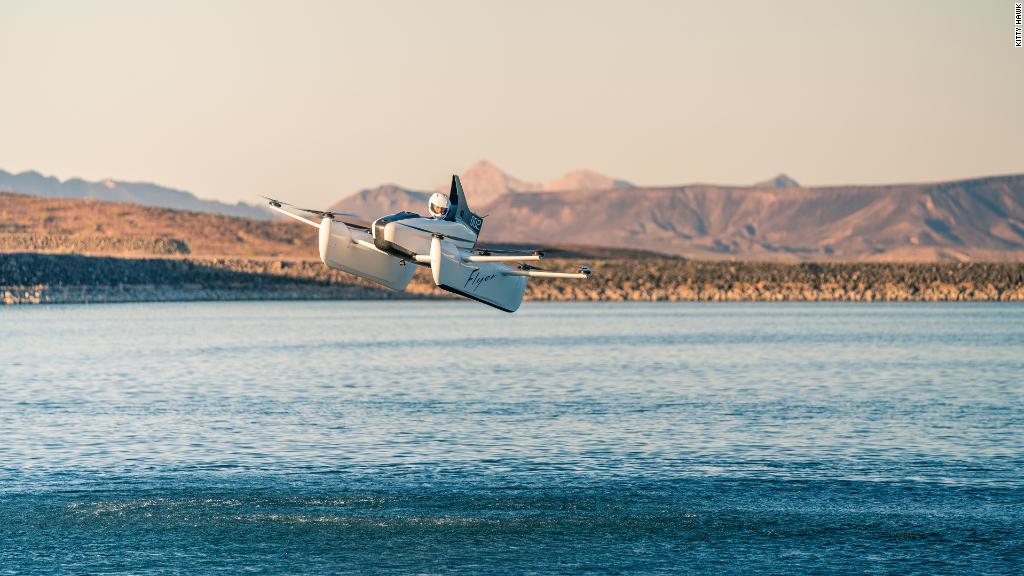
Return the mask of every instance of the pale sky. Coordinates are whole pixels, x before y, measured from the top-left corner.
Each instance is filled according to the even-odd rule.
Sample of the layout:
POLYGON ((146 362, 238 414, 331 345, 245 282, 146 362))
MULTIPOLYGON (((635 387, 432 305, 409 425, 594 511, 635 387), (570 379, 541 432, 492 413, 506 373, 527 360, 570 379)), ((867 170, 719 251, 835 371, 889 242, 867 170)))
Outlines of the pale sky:
POLYGON ((269 193, 309 205, 324 205, 360 189, 388 182, 429 190, 483 157, 523 180, 548 180, 572 169, 589 168, 643 185, 707 182, 745 184, 785 172, 807 185, 922 181, 1024 172, 1024 48, 1013 47, 1012 0, 694 2, 642 0, 624 1, 181 1, 0 1, 0 168, 10 171, 35 170, 56 176, 150 181, 229 202, 269 193))

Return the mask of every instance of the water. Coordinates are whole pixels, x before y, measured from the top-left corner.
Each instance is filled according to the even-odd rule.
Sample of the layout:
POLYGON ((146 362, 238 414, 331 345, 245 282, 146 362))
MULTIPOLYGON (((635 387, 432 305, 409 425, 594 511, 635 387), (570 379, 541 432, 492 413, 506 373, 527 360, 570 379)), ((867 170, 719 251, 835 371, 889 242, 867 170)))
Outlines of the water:
POLYGON ((465 302, 255 302, 24 307, 0 308, 0 573, 565 573, 680 572, 1019 573, 1024 557, 1024 307, 1012 305, 528 304, 511 316, 465 302))

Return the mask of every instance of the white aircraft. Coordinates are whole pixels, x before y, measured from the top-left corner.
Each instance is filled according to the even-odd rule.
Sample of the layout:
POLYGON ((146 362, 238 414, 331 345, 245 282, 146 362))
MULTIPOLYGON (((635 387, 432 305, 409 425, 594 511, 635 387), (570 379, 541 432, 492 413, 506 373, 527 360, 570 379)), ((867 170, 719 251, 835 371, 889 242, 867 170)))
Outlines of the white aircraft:
POLYGON ((507 312, 515 312, 521 304, 528 278, 588 278, 592 272, 586 266, 573 273, 545 271, 525 263, 540 260, 544 254, 538 250, 529 253, 483 248, 476 244, 484 220, 469 210, 458 176, 453 176, 450 194, 433 193, 428 202, 429 216, 425 217, 411 212, 402 212, 381 217, 371 223, 338 218, 338 213, 300 208, 272 198, 266 198, 274 210, 319 229, 319 251, 322 262, 327 266, 350 273, 398 291, 405 290, 416 269, 408 263, 429 267, 435 284, 442 289, 483 303, 507 312), (287 210, 284 206, 321 217, 319 223, 287 210))

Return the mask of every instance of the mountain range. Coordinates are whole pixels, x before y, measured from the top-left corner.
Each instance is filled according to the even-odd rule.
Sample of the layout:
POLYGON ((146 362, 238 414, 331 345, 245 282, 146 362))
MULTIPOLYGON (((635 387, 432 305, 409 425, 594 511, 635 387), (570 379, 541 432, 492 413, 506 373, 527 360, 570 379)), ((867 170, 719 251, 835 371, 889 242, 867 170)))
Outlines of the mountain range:
POLYGON ((72 178, 64 181, 52 176, 45 176, 32 170, 15 174, 0 169, 0 190, 53 198, 80 199, 133 203, 143 205, 261 219, 274 218, 274 213, 264 207, 242 203, 233 204, 201 199, 188 192, 149 183, 129 182, 107 179, 99 181, 89 181, 78 178, 72 178))
MULTIPOLYGON (((532 182, 513 177, 487 161, 480 161, 460 175, 471 209, 486 217, 481 240, 487 242, 598 246, 641 249, 686 257, 741 260, 834 261, 1024 261, 1024 174, 929 183, 808 187, 783 174, 749 186, 701 184, 644 187, 584 169, 547 182, 532 182)), ((265 219, 264 209, 243 204, 233 205, 199 199, 189 193, 153 185, 118 182, 56 181, 33 172, 14 175, 0 171, 0 189, 54 197, 93 198, 265 219)), ((368 219, 402 210, 424 213, 430 192, 388 184, 342 198, 329 208, 368 219)), ((447 193, 448 182, 437 188, 447 193)))
MULTIPOLYGON (((461 176, 471 209, 486 216, 481 241, 524 242, 629 247, 696 258, 751 260, 818 261, 1024 261, 1024 174, 944 182, 861 186, 804 187, 785 174, 749 186, 697 185, 643 187, 588 171, 573 172, 550 183, 527 183, 508 175, 487 162, 478 162, 461 176)), ((403 210, 423 212, 427 193, 390 185, 343 198, 331 208, 367 217, 403 210)))

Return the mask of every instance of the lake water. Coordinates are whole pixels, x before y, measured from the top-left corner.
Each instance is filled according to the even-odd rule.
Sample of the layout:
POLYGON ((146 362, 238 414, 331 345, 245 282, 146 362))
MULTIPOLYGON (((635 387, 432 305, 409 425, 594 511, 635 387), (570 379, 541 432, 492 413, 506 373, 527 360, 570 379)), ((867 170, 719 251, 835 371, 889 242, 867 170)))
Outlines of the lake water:
POLYGON ((648 304, 527 303, 513 316, 467 302, 249 302, 0 307, 0 573, 567 573, 680 572, 1019 573, 1024 562, 1024 307, 1016 305, 648 304))

